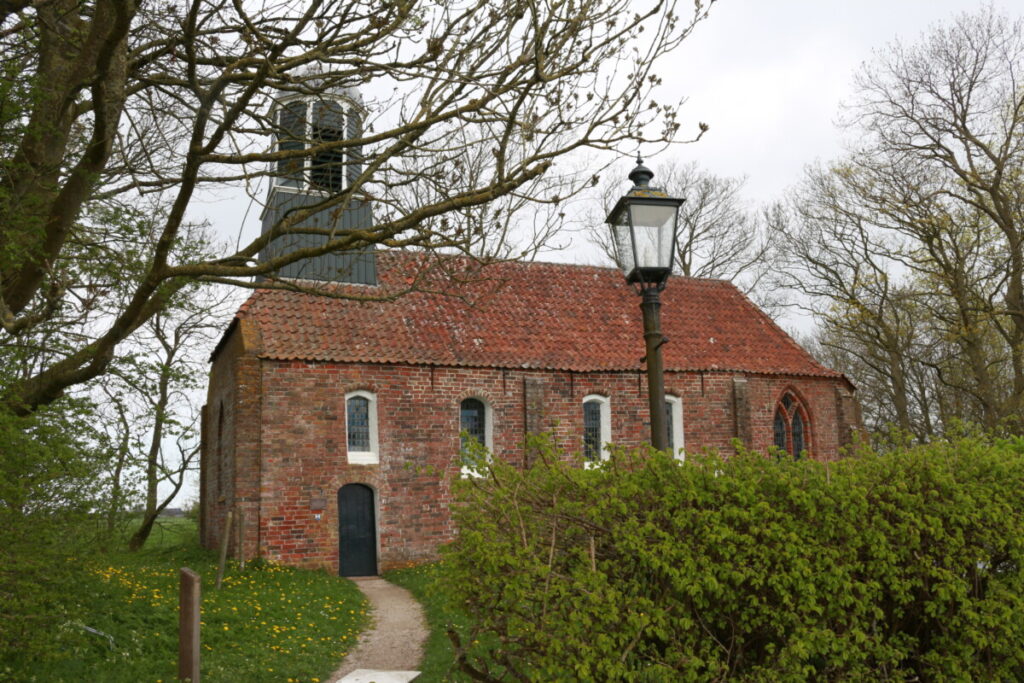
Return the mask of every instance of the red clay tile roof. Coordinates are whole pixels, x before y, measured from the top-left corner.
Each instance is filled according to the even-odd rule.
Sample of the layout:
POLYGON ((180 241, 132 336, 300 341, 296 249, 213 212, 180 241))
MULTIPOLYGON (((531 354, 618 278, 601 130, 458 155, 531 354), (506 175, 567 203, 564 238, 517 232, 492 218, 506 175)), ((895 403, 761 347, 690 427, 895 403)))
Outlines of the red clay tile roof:
MULTIPOLYGON (((499 263, 475 272, 471 261, 453 258, 448 266, 462 282, 435 274, 424 279, 427 288, 446 289, 446 294, 416 290, 390 301, 363 302, 281 290, 256 290, 235 317, 252 320, 258 328, 260 342, 256 352, 261 358, 513 368, 542 368, 581 371, 638 370, 644 353, 640 299, 617 269, 544 263, 499 263)), ((666 370, 723 370, 753 373, 842 377, 818 363, 732 285, 724 281, 672 277, 662 295, 662 328, 669 341, 663 348, 666 370)), ((381 286, 340 285, 339 290, 359 297, 402 289, 412 281, 413 264, 422 256, 382 252, 377 255, 381 286)))

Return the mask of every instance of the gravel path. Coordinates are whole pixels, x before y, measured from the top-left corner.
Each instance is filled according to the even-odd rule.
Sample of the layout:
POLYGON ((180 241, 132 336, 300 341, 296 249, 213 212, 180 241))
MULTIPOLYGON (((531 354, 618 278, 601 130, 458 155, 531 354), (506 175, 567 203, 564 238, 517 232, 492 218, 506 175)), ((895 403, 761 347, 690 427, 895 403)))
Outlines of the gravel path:
POLYGON ((382 671, 409 671, 417 669, 421 660, 428 631, 422 608, 409 591, 377 577, 361 577, 352 579, 369 600, 373 622, 371 628, 363 634, 356 649, 346 657, 341 667, 333 674, 327 683, 336 683, 344 676, 358 669, 366 669, 382 671))

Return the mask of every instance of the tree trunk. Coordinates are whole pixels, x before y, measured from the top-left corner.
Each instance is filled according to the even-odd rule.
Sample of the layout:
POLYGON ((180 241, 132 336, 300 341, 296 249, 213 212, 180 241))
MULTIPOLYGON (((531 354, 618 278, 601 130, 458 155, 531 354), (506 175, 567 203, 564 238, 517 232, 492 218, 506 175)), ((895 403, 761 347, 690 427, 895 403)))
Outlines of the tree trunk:
POLYGON ((169 395, 170 370, 174 355, 161 368, 158 393, 158 398, 155 408, 153 430, 147 459, 146 474, 146 497, 143 521, 129 541, 129 549, 133 551, 140 549, 145 543, 149 536, 156 518, 164 506, 157 506, 158 469, 159 459, 166 420, 166 413, 169 395))

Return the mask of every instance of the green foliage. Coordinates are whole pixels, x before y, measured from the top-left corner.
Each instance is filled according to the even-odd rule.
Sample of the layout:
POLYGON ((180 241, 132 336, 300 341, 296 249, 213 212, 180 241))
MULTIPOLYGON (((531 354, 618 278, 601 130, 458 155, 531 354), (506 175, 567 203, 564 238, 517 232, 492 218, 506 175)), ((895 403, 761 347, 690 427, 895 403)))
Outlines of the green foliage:
POLYGON ((195 524, 182 518, 162 522, 143 551, 94 555, 82 561, 77 568, 76 587, 65 596, 70 617, 58 624, 51 634, 55 646, 33 658, 11 651, 0 657, 0 680, 37 681, 101 681, 105 682, 176 681, 179 567, 190 566, 202 576, 201 669, 204 681, 325 681, 355 643, 357 635, 367 624, 365 599, 350 581, 322 572, 301 570, 256 562, 241 572, 233 562, 228 568, 222 590, 215 590, 216 554, 198 549, 195 524))
POLYGON ((1024 561, 1024 440, 965 439, 881 454, 865 451, 835 463, 769 458, 746 452, 727 459, 708 454, 689 456, 684 464, 657 452, 617 453, 601 469, 583 470, 545 443, 531 444, 539 458, 525 471, 495 461, 485 477, 463 480, 458 487, 458 540, 448 549, 444 584, 474 625, 461 633, 460 665, 492 679, 649 681, 731 679, 743 680, 1020 679, 1024 674, 1024 586, 1020 570, 1024 561))
POLYGON ((93 505, 102 498, 102 471, 106 464, 105 452, 89 447, 89 436, 94 434, 88 418, 92 412, 87 404, 62 400, 28 417, 17 417, 0 409, 0 658, 11 652, 19 652, 30 657, 54 647, 54 632, 60 624, 72 617, 62 599, 75 582, 76 569, 73 557, 94 547, 99 529, 90 514, 93 505))

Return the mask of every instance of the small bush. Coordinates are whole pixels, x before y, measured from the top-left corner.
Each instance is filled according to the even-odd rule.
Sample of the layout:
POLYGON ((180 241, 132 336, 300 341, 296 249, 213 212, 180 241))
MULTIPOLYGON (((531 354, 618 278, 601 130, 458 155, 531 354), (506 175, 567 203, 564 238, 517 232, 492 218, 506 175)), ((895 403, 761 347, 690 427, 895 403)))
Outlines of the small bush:
POLYGON ((1021 569, 1024 558, 1024 440, 965 440, 879 454, 864 452, 835 463, 770 459, 746 452, 726 459, 711 455, 690 455, 684 464, 658 453, 616 453, 602 469, 582 470, 543 442, 530 445, 539 456, 531 469, 519 470, 495 461, 485 477, 465 480, 458 486, 458 540, 447 550, 447 589, 464 608, 473 626, 462 632, 456 661, 463 669, 489 678, 522 677, 533 680, 830 680, 933 679, 1024 680, 1024 592, 1021 569))

